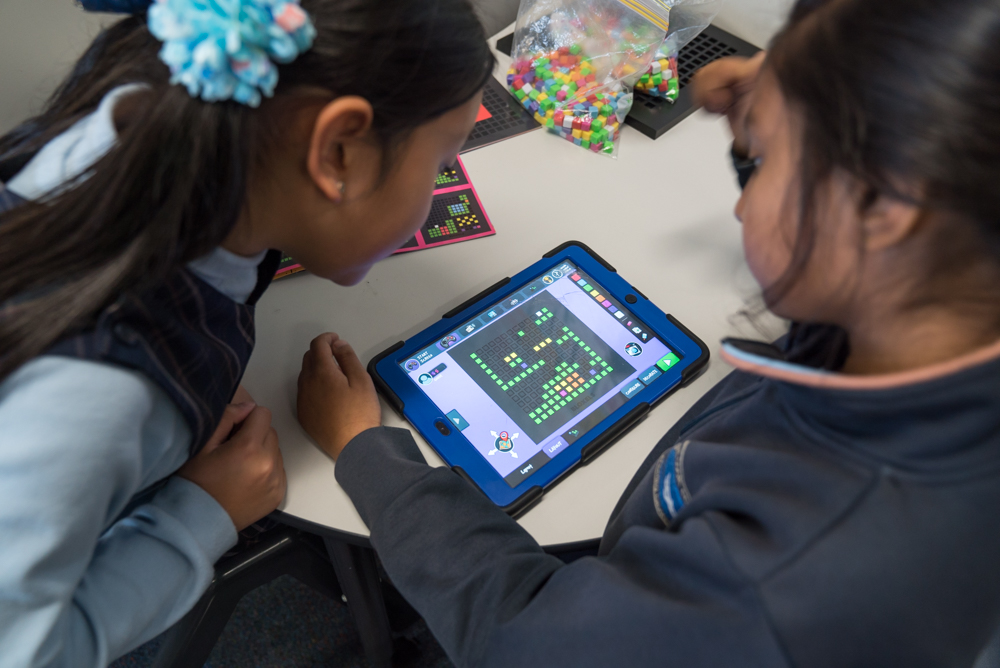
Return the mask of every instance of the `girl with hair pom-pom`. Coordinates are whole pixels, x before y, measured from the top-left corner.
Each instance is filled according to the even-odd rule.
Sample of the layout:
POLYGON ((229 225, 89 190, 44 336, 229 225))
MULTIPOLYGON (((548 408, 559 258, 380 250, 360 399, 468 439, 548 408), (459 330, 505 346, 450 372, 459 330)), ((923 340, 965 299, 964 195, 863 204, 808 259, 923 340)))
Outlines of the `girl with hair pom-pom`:
MULTIPOLYGON (((254 305, 272 279, 282 251, 293 255, 315 275, 349 286, 408 240, 425 219, 438 171, 452 162, 475 122, 483 85, 495 64, 478 20, 464 0, 413 3, 408 0, 136 0, 81 0, 86 9, 131 13, 98 37, 42 113, 0 139, 0 525, 5 529, 0 551, 0 664, 15 666, 103 666, 167 629, 192 608, 213 578, 213 563, 237 543, 239 533, 274 510, 284 496, 285 479, 278 439, 266 411, 238 386, 254 345, 254 305)), ((332 339, 324 352, 331 361, 354 353, 332 339)))

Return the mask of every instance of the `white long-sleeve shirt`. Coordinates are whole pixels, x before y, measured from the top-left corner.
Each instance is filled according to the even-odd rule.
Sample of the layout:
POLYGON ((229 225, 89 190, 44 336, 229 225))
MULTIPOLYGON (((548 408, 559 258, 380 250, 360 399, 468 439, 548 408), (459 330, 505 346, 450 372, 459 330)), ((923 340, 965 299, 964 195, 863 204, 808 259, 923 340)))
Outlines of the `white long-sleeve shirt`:
MULTIPOLYGON (((236 542, 236 531, 226 511, 196 484, 174 476, 150 501, 115 523, 134 494, 172 474, 187 460, 192 436, 183 416, 163 390, 142 373, 109 364, 57 356, 42 356, 27 363, 0 384, 0 668, 47 666, 100 667, 163 632, 190 610, 212 580, 214 562, 236 542)), ((6 187, 26 199, 39 199, 86 170, 117 141, 111 113, 115 103, 127 89, 111 91, 98 110, 46 146, 6 187)), ((244 303, 255 286, 261 256, 242 258, 220 248, 188 266, 194 273, 232 299, 244 303)))

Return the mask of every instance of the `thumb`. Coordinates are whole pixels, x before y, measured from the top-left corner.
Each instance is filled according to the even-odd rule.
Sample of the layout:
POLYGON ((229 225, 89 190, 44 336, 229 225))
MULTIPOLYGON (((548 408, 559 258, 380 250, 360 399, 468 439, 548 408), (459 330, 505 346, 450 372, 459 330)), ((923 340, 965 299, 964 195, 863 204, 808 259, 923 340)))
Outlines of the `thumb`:
POLYGON ((206 444, 201 452, 206 454, 214 450, 222 443, 229 439, 230 435, 237 424, 243 422, 251 413, 256 408, 256 404, 250 401, 227 405, 225 410, 218 426, 216 430, 206 444))

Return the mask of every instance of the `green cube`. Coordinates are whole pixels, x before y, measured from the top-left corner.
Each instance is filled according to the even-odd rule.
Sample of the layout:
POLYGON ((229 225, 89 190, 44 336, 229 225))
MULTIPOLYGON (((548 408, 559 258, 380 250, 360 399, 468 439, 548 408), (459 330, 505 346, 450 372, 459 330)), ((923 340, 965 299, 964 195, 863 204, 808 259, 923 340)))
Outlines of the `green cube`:
POLYGON ((534 420, 536 424, 541 424, 542 420, 537 418, 534 420))
POLYGON ((572 45, 570 48, 570 53, 573 55, 579 55, 581 51, 581 47, 578 45, 572 45))
POLYGON ((523 331, 519 331, 518 334, 518 336, 523 337, 525 335, 523 331))

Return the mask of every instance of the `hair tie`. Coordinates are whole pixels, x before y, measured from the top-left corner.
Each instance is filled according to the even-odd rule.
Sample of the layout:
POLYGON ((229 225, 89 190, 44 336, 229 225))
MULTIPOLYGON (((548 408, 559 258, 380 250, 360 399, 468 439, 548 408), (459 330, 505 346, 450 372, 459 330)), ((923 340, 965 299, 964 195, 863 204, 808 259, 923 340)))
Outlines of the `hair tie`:
POLYGON ((78 0, 78 2, 85 11, 111 13, 120 13, 137 14, 146 11, 153 0, 78 0))
POLYGON ((296 0, 156 0, 148 9, 148 25, 151 33, 164 43, 159 56, 172 72, 171 83, 184 85, 191 96, 211 102, 231 99, 251 107, 258 107, 263 96, 271 97, 278 82, 277 63, 289 63, 311 47, 317 33, 312 21, 296 0))

